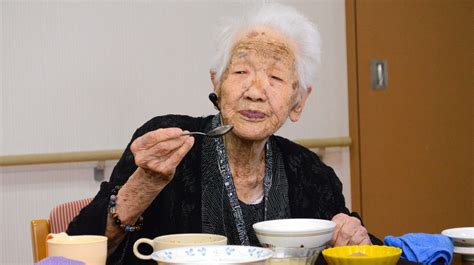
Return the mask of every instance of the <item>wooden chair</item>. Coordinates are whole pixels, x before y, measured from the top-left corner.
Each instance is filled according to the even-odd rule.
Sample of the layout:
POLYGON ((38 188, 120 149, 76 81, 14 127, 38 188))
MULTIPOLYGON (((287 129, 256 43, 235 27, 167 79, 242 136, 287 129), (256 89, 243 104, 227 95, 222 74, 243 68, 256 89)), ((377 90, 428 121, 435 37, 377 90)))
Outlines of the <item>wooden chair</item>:
POLYGON ((55 207, 51 210, 49 220, 44 219, 34 220, 31 221, 31 236, 33 253, 33 257, 34 263, 46 257, 46 238, 49 233, 56 233, 65 232, 68 225, 72 220, 80 211, 83 208, 91 202, 93 198, 87 198, 79 200, 68 202, 61 204, 55 207))

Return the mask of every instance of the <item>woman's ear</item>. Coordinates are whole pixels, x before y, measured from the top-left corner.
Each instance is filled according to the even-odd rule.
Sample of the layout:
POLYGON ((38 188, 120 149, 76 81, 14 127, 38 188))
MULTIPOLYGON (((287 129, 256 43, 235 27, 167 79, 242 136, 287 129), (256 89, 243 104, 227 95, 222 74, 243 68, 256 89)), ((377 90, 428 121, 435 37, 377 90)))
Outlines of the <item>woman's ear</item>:
POLYGON ((210 78, 213 85, 214 90, 217 94, 218 86, 218 81, 216 75, 216 71, 212 70, 210 70, 210 78))
POLYGON ((302 112, 305 105, 305 103, 312 90, 312 88, 310 85, 302 94, 302 95, 299 101, 290 111, 289 117, 292 122, 294 122, 298 121, 300 117, 302 112))

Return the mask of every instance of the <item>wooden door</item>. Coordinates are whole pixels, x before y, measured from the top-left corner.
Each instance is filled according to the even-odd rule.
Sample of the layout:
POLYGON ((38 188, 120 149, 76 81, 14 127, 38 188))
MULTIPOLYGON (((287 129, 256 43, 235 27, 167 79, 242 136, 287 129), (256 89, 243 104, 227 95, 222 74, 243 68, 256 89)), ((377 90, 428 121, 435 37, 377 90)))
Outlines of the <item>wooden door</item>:
POLYGON ((473 146, 473 35, 473 0, 346 0, 349 82, 350 132, 354 142, 351 154, 353 209, 361 212, 369 231, 382 238, 387 235, 399 235, 412 232, 440 233, 444 228, 474 225, 473 146), (388 85, 384 91, 371 89, 370 61, 376 59, 387 60, 388 85))

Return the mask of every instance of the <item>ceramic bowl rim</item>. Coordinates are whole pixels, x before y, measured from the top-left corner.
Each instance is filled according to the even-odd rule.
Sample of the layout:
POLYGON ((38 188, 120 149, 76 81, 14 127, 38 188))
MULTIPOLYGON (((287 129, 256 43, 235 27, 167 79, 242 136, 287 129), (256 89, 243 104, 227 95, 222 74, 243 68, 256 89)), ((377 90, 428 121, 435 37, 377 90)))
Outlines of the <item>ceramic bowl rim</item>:
POLYGON ((272 236, 282 236, 299 235, 304 236, 304 234, 311 234, 307 236, 317 236, 326 234, 334 231, 336 224, 335 222, 328 220, 321 219, 303 218, 290 218, 288 219, 278 219, 258 222, 252 225, 253 229, 255 230, 256 234, 262 234, 272 236), (273 228, 275 227, 271 227, 265 226, 271 223, 288 222, 288 221, 305 222, 303 221, 310 222, 315 222, 319 224, 323 224, 326 226, 322 228, 305 229, 289 231, 283 231, 273 228))
POLYGON ((59 239, 53 238, 49 239, 46 241, 48 244, 55 245, 80 245, 95 244, 100 243, 107 242, 108 238, 104 236, 96 235, 74 235, 72 236, 67 236, 69 237, 64 239, 62 238, 57 238, 59 239), (89 241, 84 241, 82 240, 86 239, 89 241))
POLYGON ((222 264, 236 264, 243 263, 241 264, 252 262, 258 262, 270 259, 274 253, 270 249, 266 248, 252 246, 232 245, 203 245, 201 246, 193 246, 174 248, 165 249, 154 251, 151 255, 152 260, 159 262, 163 262, 167 264, 180 264, 192 262, 192 264, 209 264, 209 260, 205 261, 197 261, 178 259, 180 260, 166 260, 160 259, 156 256, 167 251, 185 251, 191 248, 196 248, 205 247, 211 249, 218 249, 222 248, 223 249, 229 247, 245 249, 251 248, 255 248, 261 250, 267 253, 259 258, 255 258, 246 260, 238 261, 221 261, 222 264))
POLYGON ((440 233, 451 238, 455 240, 474 240, 474 235, 472 236, 464 236, 459 234, 459 231, 462 230, 472 230, 473 234, 474 234, 474 227, 458 227, 454 228, 450 228, 444 230, 440 233))
POLYGON ((182 245, 182 242, 178 242, 166 241, 170 239, 170 238, 177 239, 185 237, 190 237, 209 238, 209 237, 213 239, 212 241, 199 242, 199 245, 211 245, 213 244, 227 242, 227 237, 222 235, 217 234, 201 233, 183 233, 179 234, 171 234, 159 236, 151 240, 161 244, 176 245, 182 245))
POLYGON ((329 248, 322 251, 323 256, 326 257, 335 259, 348 260, 352 260, 369 259, 373 260, 378 259, 384 259, 391 258, 399 256, 401 256, 402 252, 402 249, 396 247, 388 246, 383 246, 371 245, 368 247, 381 248, 390 249, 394 249, 394 253, 391 253, 387 255, 373 257, 375 256, 341 256, 333 255, 337 253, 332 253, 331 249, 338 248, 360 247, 367 247, 369 246, 345 246, 329 248))

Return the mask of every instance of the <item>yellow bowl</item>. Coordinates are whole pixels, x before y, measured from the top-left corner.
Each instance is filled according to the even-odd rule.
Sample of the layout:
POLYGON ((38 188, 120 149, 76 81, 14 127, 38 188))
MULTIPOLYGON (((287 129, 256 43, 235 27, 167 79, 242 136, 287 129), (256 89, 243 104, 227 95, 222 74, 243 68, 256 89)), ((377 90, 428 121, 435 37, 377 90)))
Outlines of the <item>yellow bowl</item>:
POLYGON ((391 247, 387 246, 344 246, 342 247, 336 247, 323 250, 322 253, 324 257, 329 265, 392 265, 396 264, 399 259, 402 252, 400 248, 391 247))

